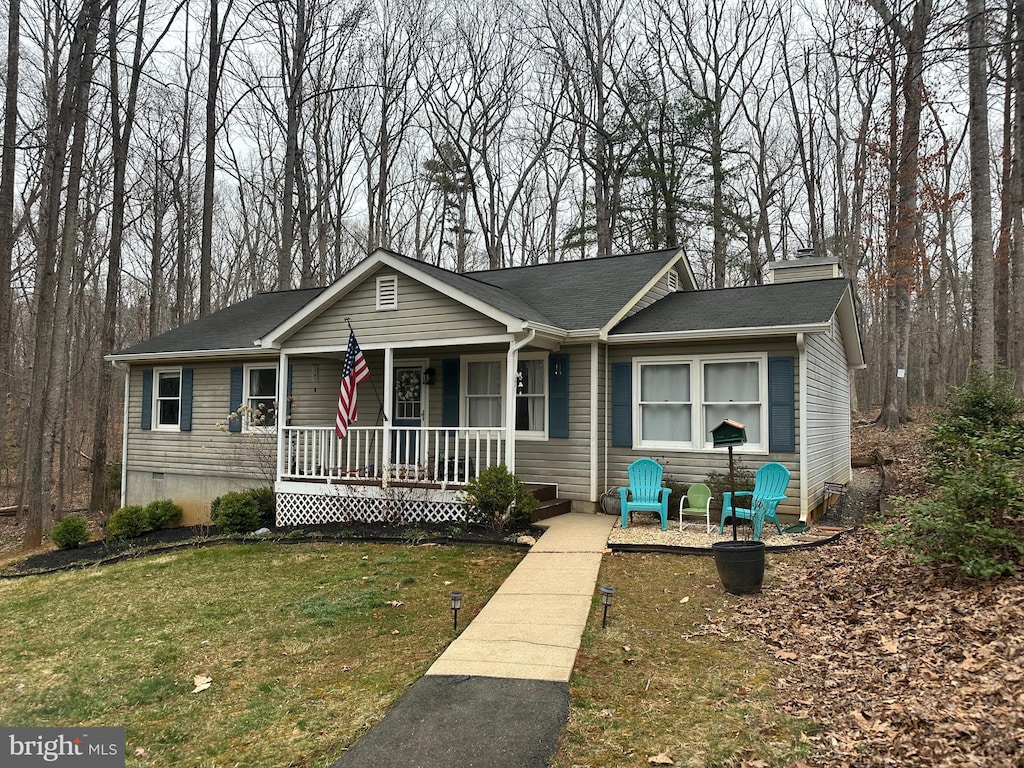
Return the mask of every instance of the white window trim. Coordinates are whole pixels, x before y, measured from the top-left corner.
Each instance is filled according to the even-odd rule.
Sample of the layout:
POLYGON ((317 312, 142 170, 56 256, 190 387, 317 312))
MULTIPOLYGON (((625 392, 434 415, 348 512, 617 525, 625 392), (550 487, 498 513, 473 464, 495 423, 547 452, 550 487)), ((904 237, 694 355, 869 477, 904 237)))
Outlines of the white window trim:
POLYGON ((256 363, 243 365, 242 400, 243 411, 252 397, 249 391, 250 377, 250 371, 257 370, 272 369, 276 371, 275 386, 275 426, 253 425, 250 420, 250 413, 245 410, 245 416, 242 420, 242 432, 247 432, 255 434, 276 434, 277 426, 282 417, 277 402, 277 394, 280 383, 280 368, 278 364, 256 363))
POLYGON ((399 308, 398 299, 399 284, 398 275, 379 275, 376 279, 376 311, 394 311, 399 308), (391 303, 384 304, 381 300, 382 296, 382 286, 388 283, 391 284, 393 299, 391 303))
MULTIPOLYGON (((480 427, 480 429, 505 429, 506 402, 505 389, 507 356, 496 354, 482 355, 465 355, 460 357, 460 425, 468 429, 478 428, 468 426, 468 410, 467 406, 468 390, 468 362, 499 362, 502 387, 500 394, 502 419, 501 427, 480 427)), ((550 363, 548 353, 544 352, 519 353, 518 360, 545 360, 544 401, 544 421, 545 427, 543 431, 532 431, 516 430, 516 439, 527 441, 544 441, 548 440, 549 418, 549 390, 547 378, 547 367, 550 363)))
POLYGON ((151 421, 153 430, 162 431, 172 431, 177 432, 181 431, 181 396, 182 368, 153 368, 153 380, 151 410, 151 421), (177 374, 179 383, 177 400, 179 404, 178 421, 173 424, 161 424, 159 418, 159 403, 161 399, 159 395, 160 374, 177 374))
POLYGON ((680 452, 726 452, 727 448, 714 448, 710 436, 710 429, 717 425, 704 423, 705 400, 703 391, 704 367, 706 363, 725 362, 758 362, 758 386, 760 398, 760 443, 749 443, 734 450, 741 453, 756 454, 768 454, 768 353, 755 353, 739 355, 727 353, 714 354, 683 356, 652 356, 632 358, 633 379, 632 400, 633 448, 638 449, 680 452), (703 435, 703 440, 697 439, 687 442, 642 441, 641 436, 640 399, 640 366, 652 364, 688 364, 690 368, 691 436, 703 435))

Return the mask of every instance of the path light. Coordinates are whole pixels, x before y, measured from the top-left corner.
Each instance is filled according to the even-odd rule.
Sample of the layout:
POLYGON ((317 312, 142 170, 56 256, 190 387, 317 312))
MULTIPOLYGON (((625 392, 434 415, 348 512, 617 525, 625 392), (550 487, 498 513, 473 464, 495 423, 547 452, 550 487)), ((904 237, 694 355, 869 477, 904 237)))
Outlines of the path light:
POLYGON ((458 612, 462 605, 462 599, 464 595, 461 591, 456 590, 450 593, 451 609, 453 613, 453 631, 457 629, 458 612))
POLYGON ((615 593, 615 589, 609 585, 605 585, 600 588, 601 598, 603 609, 602 628, 606 627, 607 621, 608 610, 612 602, 612 599, 615 593))

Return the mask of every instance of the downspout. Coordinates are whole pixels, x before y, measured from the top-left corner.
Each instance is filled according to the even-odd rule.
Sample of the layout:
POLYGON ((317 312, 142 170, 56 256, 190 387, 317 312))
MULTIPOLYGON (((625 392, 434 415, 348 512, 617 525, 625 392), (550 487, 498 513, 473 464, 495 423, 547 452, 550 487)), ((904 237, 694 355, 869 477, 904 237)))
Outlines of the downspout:
POLYGON ((800 482, 800 522, 807 523, 809 512, 808 496, 809 492, 808 483, 808 460, 806 436, 808 432, 807 425, 807 400, 806 393, 807 371, 807 362, 806 341, 804 333, 797 333, 796 342, 799 354, 798 374, 799 388, 799 460, 800 482))
POLYGON ((127 457, 129 422, 130 368, 130 364, 122 364, 116 360, 112 360, 112 366, 125 374, 124 381, 123 414, 122 447, 122 459, 120 493, 120 507, 126 506, 127 494, 127 457))
POLYGON ((515 472, 515 454, 516 450, 515 433, 515 409, 516 405, 515 394, 517 375, 518 352, 532 342, 536 335, 536 329, 530 327, 524 339, 511 341, 507 355, 506 374, 506 391, 508 395, 506 402, 505 426, 506 436, 506 466, 510 474, 515 472))
POLYGON ((599 344, 595 341, 591 343, 590 386, 590 473, 591 477, 590 490, 590 501, 596 503, 600 501, 599 475, 598 477, 599 465, 598 406, 599 344))

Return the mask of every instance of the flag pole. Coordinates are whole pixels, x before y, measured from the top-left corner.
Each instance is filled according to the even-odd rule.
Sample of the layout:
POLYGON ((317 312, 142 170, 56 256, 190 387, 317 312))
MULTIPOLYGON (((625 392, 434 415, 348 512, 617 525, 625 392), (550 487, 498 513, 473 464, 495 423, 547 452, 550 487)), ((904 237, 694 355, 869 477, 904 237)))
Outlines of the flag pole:
MULTIPOLYGON (((378 401, 378 416, 384 420, 388 420, 382 397, 376 385, 376 379, 371 376, 370 378, 374 391, 378 401)), ((352 325, 350 317, 345 317, 344 319, 350 331, 350 334, 354 334, 354 329, 352 325)))

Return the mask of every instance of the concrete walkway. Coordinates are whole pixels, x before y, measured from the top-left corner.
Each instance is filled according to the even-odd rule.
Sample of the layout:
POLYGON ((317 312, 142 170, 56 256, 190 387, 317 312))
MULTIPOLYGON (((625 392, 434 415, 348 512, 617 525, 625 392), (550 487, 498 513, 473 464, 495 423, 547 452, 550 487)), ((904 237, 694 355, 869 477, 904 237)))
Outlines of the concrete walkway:
POLYGON ((458 638, 443 653, 420 681, 415 682, 381 721, 332 764, 334 768, 544 768, 553 753, 569 710, 568 682, 595 593, 600 562, 614 518, 606 515, 566 514, 542 522, 547 531, 458 638))
POLYGON ((427 675, 467 675, 515 679, 568 682, 591 606, 601 560, 614 519, 610 516, 574 513, 559 516, 546 521, 548 529, 471 623, 428 670, 427 675))

